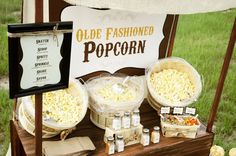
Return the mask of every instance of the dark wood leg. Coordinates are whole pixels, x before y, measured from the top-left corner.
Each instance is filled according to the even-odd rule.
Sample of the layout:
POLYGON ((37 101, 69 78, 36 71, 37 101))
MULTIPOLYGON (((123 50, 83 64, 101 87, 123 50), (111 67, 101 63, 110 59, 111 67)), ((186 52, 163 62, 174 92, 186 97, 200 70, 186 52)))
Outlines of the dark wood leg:
POLYGON ((42 93, 40 93, 35 95, 35 142, 36 148, 35 150, 36 156, 42 156, 42 93))
POLYGON ((174 41, 176 32, 177 26, 179 15, 175 15, 174 18, 173 22, 175 23, 172 25, 170 36, 169 38, 170 42, 169 40, 169 46, 166 48, 168 48, 167 51, 167 57, 171 57, 172 55, 174 45, 174 41))
POLYGON ((10 132, 11 148, 11 155, 14 156, 20 156, 20 153, 22 153, 21 148, 22 150, 21 146, 22 146, 16 130, 14 125, 14 121, 12 120, 10 120, 10 132))

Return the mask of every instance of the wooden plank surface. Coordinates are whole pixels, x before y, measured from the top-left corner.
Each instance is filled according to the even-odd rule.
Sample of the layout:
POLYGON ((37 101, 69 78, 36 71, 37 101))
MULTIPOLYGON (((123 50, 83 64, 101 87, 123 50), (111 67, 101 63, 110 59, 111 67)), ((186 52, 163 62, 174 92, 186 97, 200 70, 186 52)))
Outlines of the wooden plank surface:
MULTIPOLYGON (((209 150, 212 145, 213 137, 214 137, 213 133, 206 133, 206 126, 201 126, 199 133, 195 139, 175 138, 168 138, 161 136, 159 144, 153 144, 151 143, 148 147, 144 147, 140 144, 133 145, 126 147, 124 152, 117 154, 118 155, 159 155, 165 156, 178 155, 198 155, 205 156, 203 155, 209 156, 209 150)), ((93 125, 89 118, 89 111, 88 111, 83 121, 77 126, 77 130, 72 133, 69 137, 78 136, 89 136, 92 141, 96 147, 96 149, 92 155, 104 155, 105 149, 105 143, 103 142, 103 138, 105 131, 93 125)), ((153 126, 159 125, 159 118, 155 110, 154 111, 145 100, 141 106, 141 122, 144 126, 144 127, 148 128, 152 131, 153 126)), ((27 155, 35 155, 34 144, 34 137, 29 134, 18 126, 17 122, 15 122, 16 129, 25 151, 27 155)), ((49 140, 58 140, 58 137, 55 137, 49 140)))

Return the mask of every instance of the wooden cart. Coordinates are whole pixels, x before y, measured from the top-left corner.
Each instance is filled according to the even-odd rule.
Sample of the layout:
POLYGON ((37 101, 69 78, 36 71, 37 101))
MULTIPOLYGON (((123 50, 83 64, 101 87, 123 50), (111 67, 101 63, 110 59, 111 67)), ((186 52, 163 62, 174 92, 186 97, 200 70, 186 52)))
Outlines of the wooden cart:
MULTIPOLYGON (((236 38, 236 21, 235 21, 226 53, 219 80, 217 86, 216 91, 208 121, 206 126, 202 124, 198 133, 195 139, 179 138, 168 138, 161 136, 159 144, 150 144, 150 146, 144 147, 140 144, 131 145, 126 148, 124 152, 117 154, 118 155, 160 155, 164 156, 177 155, 189 155, 208 156, 211 145, 212 146, 214 138, 214 133, 212 132, 212 128, 216 115, 225 79, 232 54, 236 38)), ((36 138, 26 132, 25 130, 20 127, 16 118, 10 122, 11 132, 11 148, 13 156, 20 155, 35 155, 39 156, 42 155, 42 94, 36 94, 36 99, 35 117, 36 138)), ((84 120, 78 124, 77 129, 68 137, 79 136, 89 136, 97 148, 92 155, 104 155, 105 151, 105 145, 103 141, 104 131, 93 125, 89 118, 90 111, 88 110, 84 120)), ((166 25, 164 29, 165 38, 164 39, 160 46, 161 52, 159 54, 160 59, 161 58, 172 56, 172 52, 178 19, 178 15, 168 15, 166 25)), ((151 128, 156 125, 160 125, 159 118, 155 110, 149 106, 148 102, 145 99, 140 108, 141 122, 144 126, 144 127, 151 128)), ((70 5, 62 0, 49 0, 49 21, 59 21, 59 16, 62 9, 70 5)), ((36 22, 43 22, 43 4, 42 0, 36 0, 36 14, 35 16, 36 22)), ((144 75, 144 69, 136 69, 126 68, 119 71, 130 75, 144 75)), ((96 73, 90 74, 82 78, 86 79, 92 76, 99 74, 97 71, 96 73)), ((60 139, 56 137, 49 140, 57 140, 60 139)), ((15 99, 15 106, 18 100, 15 99)))

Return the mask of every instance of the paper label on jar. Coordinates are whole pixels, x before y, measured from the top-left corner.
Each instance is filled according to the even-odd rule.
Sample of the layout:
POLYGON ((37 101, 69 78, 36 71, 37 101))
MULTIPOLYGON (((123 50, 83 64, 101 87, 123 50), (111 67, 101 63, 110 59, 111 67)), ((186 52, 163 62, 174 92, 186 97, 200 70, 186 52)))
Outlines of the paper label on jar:
POLYGON ((121 128, 121 121, 116 119, 114 119, 113 122, 112 126, 114 130, 120 130, 121 128))
POLYGON ((142 142, 143 146, 145 146, 149 145, 150 139, 149 135, 143 135, 142 138, 142 142))
POLYGON ((194 108, 186 107, 186 111, 185 112, 186 114, 190 114, 195 115, 196 111, 196 109, 194 108))
POLYGON ((134 126, 138 126, 140 123, 140 117, 135 115, 133 115, 132 118, 132 125, 134 126))
POLYGON ((122 124, 123 128, 130 128, 130 118, 128 117, 123 117, 122 124))
POLYGON ((116 150, 117 152, 121 152, 124 151, 124 142, 122 141, 117 141, 116 146, 116 150))
POLYGON ((183 107, 174 107, 173 114, 183 114, 183 107))
POLYGON ((154 143, 159 143, 160 139, 160 134, 157 132, 153 132, 151 137, 151 141, 154 143))

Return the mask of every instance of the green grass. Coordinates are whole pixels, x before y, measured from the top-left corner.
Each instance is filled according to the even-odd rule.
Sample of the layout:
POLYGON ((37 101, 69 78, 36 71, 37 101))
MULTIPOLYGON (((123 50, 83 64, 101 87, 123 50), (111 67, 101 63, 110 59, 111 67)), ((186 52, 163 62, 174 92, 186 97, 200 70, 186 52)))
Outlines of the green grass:
POLYGON ((21 1, 23 0, 1 0, 0 3, 0 24, 9 23, 13 23, 19 21, 19 13, 21 5, 21 1))
MULTIPOLYGON (((8 73, 8 51, 7 32, 7 24, 20 22, 20 16, 21 0, 0 0, 0 77, 3 75, 7 75, 8 73)), ((13 103, 11 99, 10 101, 9 98, 8 91, 0 89, 0 156, 5 155, 7 151, 9 144, 10 133, 9 126, 9 122, 11 118, 12 112, 12 107, 13 103)))
POLYGON ((9 132, 10 132, 9 126, 9 122, 12 117, 12 107, 13 103, 11 99, 10 101, 9 98, 8 91, 0 89, 0 120, 1 118, 0 123, 0 156, 5 154, 7 151, 9 144, 9 140, 10 136, 9 132))
POLYGON ((0 25, 0 61, 1 59, 0 64, 0 75, 6 75, 8 72, 8 53, 7 51, 8 49, 7 44, 8 46, 7 41, 7 36, 6 25, 0 25))
POLYGON ((8 49, 7 44, 8 46, 7 37, 7 31, 6 31, 8 22, 9 23, 13 23, 20 22, 20 12, 21 0, 1 0, 0 3, 0 61, 0 75, 7 75, 8 73, 8 53, 7 51, 8 49))
MULTIPOLYGON (((180 16, 178 27, 176 35, 173 55, 184 58, 193 65, 202 76, 204 81, 203 91, 200 98, 194 105, 197 109, 201 119, 205 122, 207 122, 212 102, 214 97, 215 91, 222 65, 233 24, 236 13, 236 10, 230 10, 232 11, 205 14, 185 15, 180 16)), ((236 146, 236 129, 235 131, 236 123, 235 113, 236 107, 236 77, 235 73, 236 69, 236 52, 235 47, 233 56, 230 65, 224 88, 222 95, 220 104, 217 116, 217 121, 215 122, 216 128, 216 132, 215 139, 214 143, 218 145, 223 146, 226 151, 236 146)))

